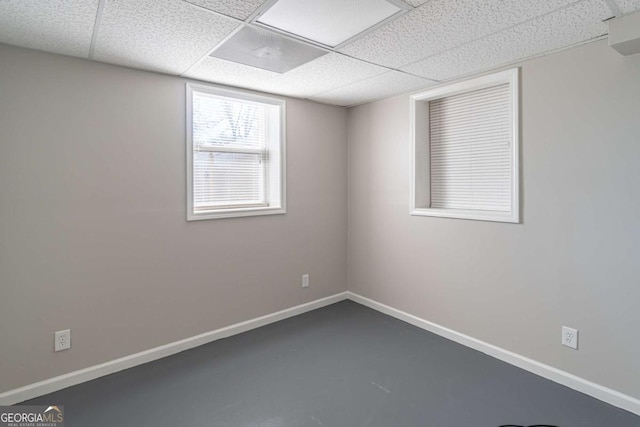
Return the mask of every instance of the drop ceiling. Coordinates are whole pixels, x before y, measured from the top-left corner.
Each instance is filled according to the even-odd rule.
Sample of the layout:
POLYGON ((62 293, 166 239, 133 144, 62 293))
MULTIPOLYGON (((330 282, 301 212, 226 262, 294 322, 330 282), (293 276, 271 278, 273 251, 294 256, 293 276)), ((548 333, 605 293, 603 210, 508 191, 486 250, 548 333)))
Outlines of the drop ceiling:
MULTIPOLYGON (((404 0, 388 0, 393 4, 401 6, 403 12, 342 44, 340 40, 350 34, 323 34, 310 30, 306 34, 320 39, 325 54, 283 73, 252 67, 212 56, 216 49, 243 29, 261 27, 260 16, 266 22, 279 22, 267 14, 275 0, 1 0, 0 5, 0 43, 8 44, 222 84, 313 100, 329 104, 348 106, 364 103, 499 67, 601 38, 607 33, 606 19, 640 9, 640 0, 404 0)), ((345 8, 346 22, 352 21, 356 33, 362 29, 358 25, 358 12, 367 2, 363 0, 351 0, 352 8, 345 8)), ((326 4, 335 4, 336 0, 325 0, 326 4)), ((382 11, 380 17, 389 16, 382 11)))

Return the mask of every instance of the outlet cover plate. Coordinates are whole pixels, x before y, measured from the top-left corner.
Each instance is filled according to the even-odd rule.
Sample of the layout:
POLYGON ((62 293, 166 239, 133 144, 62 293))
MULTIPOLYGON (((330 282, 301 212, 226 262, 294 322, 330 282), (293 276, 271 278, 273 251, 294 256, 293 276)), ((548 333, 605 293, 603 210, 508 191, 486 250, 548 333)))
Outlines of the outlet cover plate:
POLYGON ((68 329, 64 330, 55 332, 55 343, 54 341, 55 348, 55 352, 66 350, 71 348, 71 331, 68 329))
POLYGON ((578 350, 578 330, 569 327, 563 326, 562 329, 562 344, 573 349, 578 350))
POLYGON ((309 280, 309 274, 304 274, 302 277, 302 288, 306 288, 309 287, 310 283, 309 280))

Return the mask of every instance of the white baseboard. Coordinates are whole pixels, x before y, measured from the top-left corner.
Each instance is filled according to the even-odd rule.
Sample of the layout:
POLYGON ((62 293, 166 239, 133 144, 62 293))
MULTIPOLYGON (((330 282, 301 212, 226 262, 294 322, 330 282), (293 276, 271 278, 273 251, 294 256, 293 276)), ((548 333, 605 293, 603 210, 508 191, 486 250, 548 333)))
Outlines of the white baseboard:
POLYGON ((12 405, 104 376, 165 357, 224 338, 244 332, 339 302, 347 298, 347 291, 270 314, 178 341, 97 365, 69 373, 12 390, 0 393, 0 405, 12 405))
POLYGON ((351 292, 347 292, 347 298, 368 307, 458 343, 545 378, 635 414, 640 416, 640 400, 545 364, 463 334, 381 303, 351 292))
POLYGON ((208 343, 244 332, 348 299, 458 343, 479 351, 500 360, 635 414, 640 415, 640 400, 550 366, 455 331, 354 293, 350 292, 343 292, 334 295, 202 334, 121 358, 5 392, 0 393, 0 405, 12 405, 104 376, 165 357, 208 343))

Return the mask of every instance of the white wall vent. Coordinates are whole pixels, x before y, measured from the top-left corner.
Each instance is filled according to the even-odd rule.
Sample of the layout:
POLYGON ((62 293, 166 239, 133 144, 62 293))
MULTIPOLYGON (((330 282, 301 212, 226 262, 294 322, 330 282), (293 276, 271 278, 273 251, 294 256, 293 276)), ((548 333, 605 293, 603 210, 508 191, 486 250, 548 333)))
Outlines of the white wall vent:
POLYGON ((640 53, 640 12, 636 12, 613 19, 609 21, 609 45, 621 54, 626 56, 640 53))

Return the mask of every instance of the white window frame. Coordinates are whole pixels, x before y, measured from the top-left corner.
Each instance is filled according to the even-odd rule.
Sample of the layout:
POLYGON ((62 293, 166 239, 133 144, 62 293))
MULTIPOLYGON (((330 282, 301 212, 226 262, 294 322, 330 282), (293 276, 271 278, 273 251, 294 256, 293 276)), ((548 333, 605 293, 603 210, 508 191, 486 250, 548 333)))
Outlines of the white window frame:
MULTIPOLYGON (((186 83, 186 143, 187 173, 187 221, 240 217, 280 214, 286 214, 286 101, 279 98, 265 96, 243 91, 224 88, 212 85, 206 85, 191 83, 186 83), (267 141, 266 158, 279 157, 279 168, 278 172, 280 177, 279 194, 279 203, 268 203, 252 205, 227 206, 200 212, 194 211, 193 171, 193 92, 203 93, 275 106, 278 108, 280 130, 279 134, 280 138, 276 141, 267 141)), ((213 149, 210 151, 217 151, 247 153, 262 153, 263 150, 236 148, 213 149)), ((274 166, 268 165, 264 173, 269 174, 268 169, 274 166)), ((267 181, 265 190, 268 190, 269 183, 267 181)))
POLYGON ((519 68, 504 71, 449 85, 443 86, 412 95, 410 99, 411 163, 412 167, 410 197, 410 215, 425 216, 516 223, 520 223, 519 144, 519 68), (489 211, 434 208, 430 208, 430 183, 431 179, 429 149, 425 149, 424 141, 429 141, 429 134, 428 111, 429 101, 498 85, 509 82, 512 108, 512 130, 513 140, 511 145, 512 167, 511 211, 505 213, 489 211))

